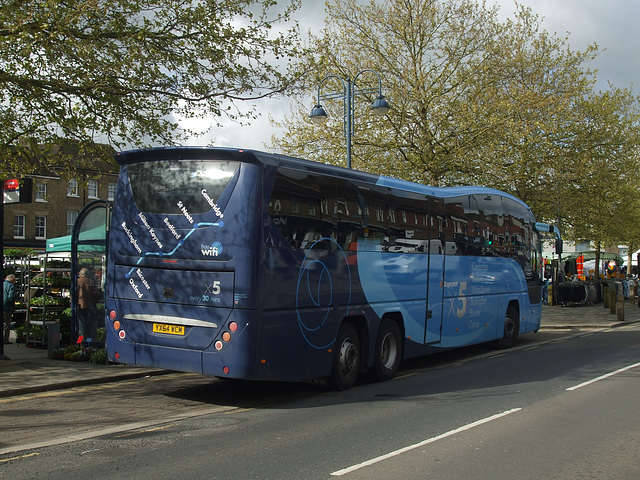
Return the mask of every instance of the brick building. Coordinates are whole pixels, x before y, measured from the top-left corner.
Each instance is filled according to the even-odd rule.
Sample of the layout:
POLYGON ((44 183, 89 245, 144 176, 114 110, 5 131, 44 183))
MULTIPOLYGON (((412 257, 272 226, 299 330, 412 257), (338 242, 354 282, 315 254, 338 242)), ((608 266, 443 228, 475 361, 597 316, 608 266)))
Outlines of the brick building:
POLYGON ((114 199, 117 179, 117 166, 105 164, 97 169, 77 169, 72 179, 65 175, 62 170, 54 170, 26 176, 33 182, 30 194, 31 201, 27 203, 4 204, 3 244, 5 248, 30 248, 45 249, 46 239, 72 234, 73 225, 82 207, 96 199, 114 199))

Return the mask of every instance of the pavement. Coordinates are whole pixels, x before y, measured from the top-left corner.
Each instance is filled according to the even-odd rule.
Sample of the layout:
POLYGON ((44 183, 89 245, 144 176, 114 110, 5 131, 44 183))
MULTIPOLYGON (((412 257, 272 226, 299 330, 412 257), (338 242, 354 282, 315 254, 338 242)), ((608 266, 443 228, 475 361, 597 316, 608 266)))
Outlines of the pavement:
MULTIPOLYGON (((101 365, 53 359, 49 358, 47 349, 31 347, 15 343, 15 338, 11 337, 13 343, 4 345, 5 359, 0 359, 0 397, 8 397, 86 385, 112 382, 141 377, 171 373, 167 370, 115 364, 101 365)), ((612 328, 640 321, 640 309, 638 305, 627 300, 624 304, 624 321, 618 320, 618 315, 610 312, 610 308, 604 308, 603 304, 568 306, 543 306, 541 330, 556 329, 591 329, 612 328)))

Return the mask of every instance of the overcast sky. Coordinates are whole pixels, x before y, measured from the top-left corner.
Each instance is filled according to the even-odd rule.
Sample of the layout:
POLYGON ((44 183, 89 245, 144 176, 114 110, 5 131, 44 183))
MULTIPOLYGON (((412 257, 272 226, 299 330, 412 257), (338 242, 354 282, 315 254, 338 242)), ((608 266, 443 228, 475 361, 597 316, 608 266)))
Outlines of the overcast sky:
MULTIPOLYGON (((589 67, 597 70, 598 89, 606 90, 609 82, 620 88, 632 87, 637 95, 640 81, 640 0, 519 0, 520 4, 528 6, 543 19, 543 28, 549 32, 562 36, 569 32, 569 44, 573 50, 584 50, 587 45, 595 42, 601 51, 596 60, 589 67)), ((249 126, 240 126, 233 124, 225 124, 224 128, 214 129, 211 133, 215 145, 266 150, 272 135, 277 132, 270 124, 266 113, 249 126)), ((314 33, 318 33, 324 25, 324 0, 303 0, 301 9, 295 14, 304 36, 309 29, 314 33)), ((289 112, 287 99, 279 98, 260 105, 261 110, 268 112, 276 118, 289 112)), ((487 0, 488 5, 495 3, 499 4, 502 19, 513 15, 514 5, 513 0, 487 0)), ((194 143, 202 144, 204 139, 199 139, 194 143)), ((311 109, 313 100, 310 96, 309 103, 311 109)))

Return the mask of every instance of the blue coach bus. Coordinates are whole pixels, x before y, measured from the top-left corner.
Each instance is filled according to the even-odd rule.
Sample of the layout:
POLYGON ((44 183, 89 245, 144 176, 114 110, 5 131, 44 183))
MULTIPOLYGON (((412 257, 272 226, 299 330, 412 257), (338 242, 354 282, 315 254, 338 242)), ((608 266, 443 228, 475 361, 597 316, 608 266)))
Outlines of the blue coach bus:
POLYGON ((350 388, 362 372, 379 381, 394 377, 402 360, 445 349, 492 341, 505 348, 515 344, 519 334, 538 331, 541 317, 540 231, 549 231, 549 225, 536 223, 532 212, 520 199, 494 189, 477 187, 436 188, 290 157, 240 149, 179 147, 129 151, 115 155, 121 167, 111 221, 107 291, 107 348, 110 361, 208 374, 218 377, 296 381, 328 377, 338 389, 350 388))

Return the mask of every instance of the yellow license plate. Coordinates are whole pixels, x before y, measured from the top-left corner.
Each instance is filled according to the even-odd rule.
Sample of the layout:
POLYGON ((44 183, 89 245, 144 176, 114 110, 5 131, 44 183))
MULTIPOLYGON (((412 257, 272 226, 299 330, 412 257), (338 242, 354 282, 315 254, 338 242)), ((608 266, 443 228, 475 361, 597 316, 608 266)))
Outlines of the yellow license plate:
POLYGON ((185 327, 181 325, 162 324, 158 323, 153 323, 153 332, 158 333, 170 334, 175 335, 185 335, 185 327))

